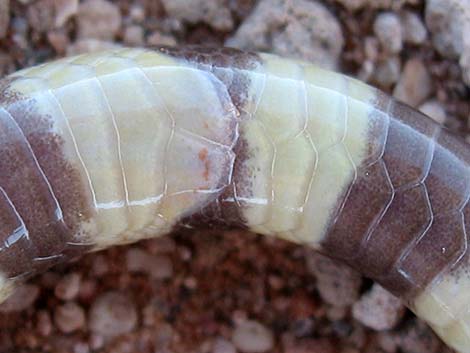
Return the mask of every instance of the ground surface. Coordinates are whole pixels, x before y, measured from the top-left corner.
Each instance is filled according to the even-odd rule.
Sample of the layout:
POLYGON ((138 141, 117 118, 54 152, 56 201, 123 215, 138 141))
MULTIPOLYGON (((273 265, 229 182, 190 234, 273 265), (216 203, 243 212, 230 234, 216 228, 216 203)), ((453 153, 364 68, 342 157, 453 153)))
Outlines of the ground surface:
MULTIPOLYGON (((423 323, 413 317, 394 297, 352 271, 308 250, 283 242, 237 231, 223 232, 184 232, 183 233, 90 255, 70 265, 55 269, 22 287, 12 301, 0 307, 0 352, 65 352, 70 353, 107 352, 180 353, 203 352, 223 353, 246 352, 325 353, 426 353, 449 352, 423 323)), ((4 75, 19 68, 65 55, 123 45, 135 46, 192 43, 233 46, 275 52, 288 56, 304 58, 368 81, 427 113, 466 138, 469 131, 470 94, 465 82, 470 82, 470 41, 463 35, 470 32, 470 0, 322 0, 123 0, 110 2, 105 0, 0 0, 0 74, 4 75)))

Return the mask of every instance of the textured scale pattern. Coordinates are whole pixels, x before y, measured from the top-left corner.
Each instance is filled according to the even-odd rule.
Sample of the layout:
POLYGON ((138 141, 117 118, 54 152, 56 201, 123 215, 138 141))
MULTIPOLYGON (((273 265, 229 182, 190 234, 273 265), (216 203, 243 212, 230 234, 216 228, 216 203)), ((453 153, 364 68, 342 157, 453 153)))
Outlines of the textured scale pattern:
POLYGON ((466 144, 420 113, 355 80, 305 63, 265 54, 247 53, 233 49, 165 48, 150 50, 124 48, 109 52, 84 55, 25 69, 2 80, 0 88, 0 298, 6 297, 17 281, 82 253, 167 233, 177 226, 237 226, 311 246, 354 267, 404 299, 411 309, 430 323, 441 337, 461 352, 470 352, 470 265, 466 231, 470 229, 470 150, 466 144))

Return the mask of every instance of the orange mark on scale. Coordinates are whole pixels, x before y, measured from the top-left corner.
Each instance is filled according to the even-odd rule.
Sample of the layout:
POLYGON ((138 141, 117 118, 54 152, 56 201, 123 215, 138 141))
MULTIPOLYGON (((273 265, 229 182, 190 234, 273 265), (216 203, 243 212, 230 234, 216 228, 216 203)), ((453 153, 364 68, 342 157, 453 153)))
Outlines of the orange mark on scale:
POLYGON ((208 152, 207 148, 203 148, 199 151, 198 155, 199 159, 203 162, 204 162, 204 169, 203 176, 206 181, 210 180, 209 179, 210 162, 208 158, 208 152))

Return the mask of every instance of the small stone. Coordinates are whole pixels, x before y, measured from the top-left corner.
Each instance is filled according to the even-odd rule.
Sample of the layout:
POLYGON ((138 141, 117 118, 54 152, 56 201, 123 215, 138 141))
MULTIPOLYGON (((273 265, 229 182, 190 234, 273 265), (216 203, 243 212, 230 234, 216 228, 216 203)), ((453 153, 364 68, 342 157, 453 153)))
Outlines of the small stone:
POLYGON ((65 55, 67 48, 69 44, 69 37, 67 33, 63 30, 59 29, 60 30, 53 30, 48 32, 47 34, 47 38, 49 42, 56 52, 60 55, 65 55))
POLYGON ((249 50, 268 51, 284 56, 300 58, 320 65, 326 68, 333 69, 337 68, 338 61, 344 45, 344 38, 339 21, 323 4, 317 1, 297 0, 288 1, 278 0, 261 0, 232 37, 227 40, 225 44, 249 50))
POLYGON ((88 344, 84 342, 77 342, 76 344, 75 342, 73 349, 73 353, 90 353, 90 348, 88 344))
POLYGON ((0 312, 6 313, 13 312, 19 312, 24 310, 30 307, 36 300, 39 295, 39 287, 36 285, 28 284, 24 284, 17 287, 14 291, 0 306, 0 312))
POLYGON ((463 77, 466 84, 470 86, 470 38, 468 34, 470 31, 470 2, 467 0, 427 0, 426 7, 426 24, 429 30, 432 34, 433 45, 440 54, 447 58, 453 59, 460 58, 459 62, 462 69, 463 77))
POLYGON ((292 340, 285 340, 283 353, 337 353, 334 343, 327 339, 320 338, 318 339, 292 340))
POLYGON ((438 338, 426 324, 419 320, 414 319, 398 333, 397 342, 403 353, 437 353, 440 346, 440 343, 438 338))
POLYGON ((413 107, 419 106, 425 99, 429 97, 432 92, 432 79, 424 63, 418 59, 411 59, 406 62, 399 80, 393 92, 394 97, 403 102, 408 104, 413 107))
POLYGON ((422 104, 419 108, 419 110, 423 113, 427 115, 440 124, 444 124, 446 120, 446 112, 444 108, 441 103, 435 100, 431 100, 422 104))
POLYGON ((76 273, 72 273, 63 277, 58 283, 55 288, 54 293, 57 298, 61 299, 66 301, 75 299, 79 293, 80 287, 81 278, 80 274, 76 273))
POLYGON ((43 33, 51 30, 54 26, 55 19, 55 15, 54 0, 40 0, 34 2, 27 7, 27 17, 29 25, 33 28, 33 30, 39 33, 43 33))
POLYGON ((131 46, 142 46, 144 42, 144 31, 143 27, 136 25, 132 25, 125 28, 124 33, 123 40, 124 44, 131 46))
POLYGON ((387 330, 395 327, 404 315, 405 308, 400 299, 391 294, 378 284, 374 284, 371 290, 362 296, 360 300, 353 305, 353 317, 364 325, 377 331, 387 330))
POLYGON ((0 1, 0 39, 5 38, 6 35, 8 30, 10 19, 10 0, 4 0, 0 1))
POLYGON ((354 11, 358 10, 362 8, 367 4, 368 0, 335 0, 342 5, 347 9, 350 11, 354 11))
POLYGON ((464 52, 464 38, 468 32, 468 24, 470 20, 470 3, 466 0, 426 0, 426 7, 425 20, 428 28, 432 34, 432 38, 434 46, 440 54, 448 58, 456 58, 464 52))
POLYGON ((53 327, 51 317, 48 311, 42 310, 40 310, 37 315, 37 324, 36 329, 39 334, 44 337, 48 337, 52 332, 53 327))
POLYGON ((403 30, 403 40, 407 43, 416 45, 423 44, 427 37, 427 30, 422 20, 419 15, 411 11, 404 11, 400 17, 403 30))
POLYGON ((227 1, 223 0, 214 0, 210 1, 204 0, 192 0, 190 5, 187 0, 162 0, 163 7, 168 16, 191 24, 195 24, 201 22, 205 23, 217 30, 224 31, 229 31, 233 29, 234 25, 234 21, 227 1))
POLYGON ((361 277, 358 273, 347 266, 336 262, 327 257, 311 251, 307 257, 307 262, 308 268, 315 276, 317 280, 317 288, 322 299, 326 302, 334 306, 339 306, 339 307, 352 305, 356 301, 359 296, 359 292, 362 281, 361 277))
POLYGON ((65 333, 70 333, 78 330, 84 327, 85 323, 85 313, 82 307, 74 302, 69 302, 65 304, 57 307, 54 313, 54 321, 59 330, 65 333))
POLYGON ((391 12, 383 12, 378 15, 375 20, 373 26, 375 34, 379 40, 384 50, 385 50, 389 53, 395 54, 400 52, 402 50, 403 42, 403 37, 402 28, 401 24, 400 19, 395 13, 391 12))
POLYGON ((149 274, 152 277, 156 279, 163 279, 170 278, 173 273, 173 266, 171 260, 168 256, 164 255, 156 254, 158 255, 152 255, 140 249, 136 248, 132 248, 127 251, 126 255, 126 259, 127 267, 130 272, 141 272, 149 274))
POLYGON ((132 21, 136 23, 141 23, 145 20, 146 16, 146 12, 144 7, 139 4, 135 4, 134 6, 133 4, 129 11, 129 16, 132 21))
POLYGON ((91 38, 103 40, 112 40, 117 34, 120 28, 122 20, 120 11, 116 4, 106 0, 86 0, 79 5, 77 20, 79 38, 91 38))
POLYGON ((395 84, 399 80, 401 72, 401 62, 399 57, 393 56, 387 58, 383 61, 378 63, 374 74, 374 78, 377 83, 382 87, 389 87, 395 84))
POLYGON ((117 292, 108 292, 98 297, 92 305, 89 314, 89 326, 91 331, 97 334, 109 337, 113 337, 122 334, 131 332, 135 327, 137 323, 137 313, 135 305, 125 296, 117 292))
POLYGON ((55 0, 54 5, 55 3, 55 27, 60 27, 64 26, 69 19, 77 14, 78 10, 79 0, 55 0))
POLYGON ((69 45, 66 52, 68 56, 76 55, 80 54, 97 52, 106 50, 115 49, 121 46, 113 42, 94 39, 80 39, 75 42, 69 45))
POLYGON ((226 340, 223 338, 219 338, 215 340, 215 341, 212 348, 212 353, 237 353, 235 346, 230 342, 226 340))
POLYGON ((172 36, 160 33, 159 31, 154 32, 148 36, 147 41, 147 45, 152 46, 158 46, 163 45, 174 46, 177 44, 177 40, 172 36))
POLYGON ((257 321, 247 320, 238 324, 233 333, 232 342, 236 348, 243 352, 250 353, 267 352, 274 348, 274 338, 272 332, 267 328, 257 321))

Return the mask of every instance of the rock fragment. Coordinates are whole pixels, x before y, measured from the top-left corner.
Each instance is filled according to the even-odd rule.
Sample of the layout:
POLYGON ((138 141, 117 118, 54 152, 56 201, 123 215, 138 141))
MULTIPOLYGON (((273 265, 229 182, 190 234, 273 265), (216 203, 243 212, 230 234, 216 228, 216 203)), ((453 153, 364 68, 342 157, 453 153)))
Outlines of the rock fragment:
POLYGON ((288 1, 276 0, 261 0, 238 29, 234 36, 227 40, 226 45, 251 50, 267 51, 290 57, 295 56, 321 65, 327 68, 336 68, 344 43, 344 40, 340 24, 337 19, 324 5, 317 1, 297 0, 288 1))
POLYGON ((424 63, 419 59, 415 58, 407 61, 402 72, 399 80, 393 92, 394 97, 411 106, 416 107, 420 105, 425 99, 429 97, 432 92, 432 79, 424 63))
POLYGON ((274 347, 274 338, 271 331, 259 322, 251 320, 246 320, 237 325, 233 333, 232 341, 236 348, 245 353, 256 353, 269 352, 274 347))
POLYGON ((364 325, 377 331, 381 331, 394 328, 402 318, 405 311, 405 308, 400 299, 391 294, 378 284, 374 284, 371 290, 362 296, 360 300, 353 305, 353 317, 364 325))
POLYGON ((317 280, 317 288, 322 299, 326 302, 334 306, 339 306, 341 307, 351 305, 356 301, 359 296, 359 290, 362 282, 359 274, 346 265, 340 264, 322 255, 312 252, 307 258, 307 264, 309 269, 315 276, 317 280))
POLYGON ((69 302, 65 304, 60 306, 55 309, 54 316, 54 322, 61 332, 66 333, 71 333, 75 331, 79 330, 84 327, 86 321, 84 309, 75 302, 69 302))
POLYGON ((116 4, 106 0, 86 0, 79 5, 77 18, 78 34, 79 38, 106 40, 112 40, 117 34, 121 26, 122 19, 120 11, 116 4))
POLYGON ((379 40, 383 49, 387 52, 393 54, 397 54, 402 50, 403 44, 403 32, 401 22, 399 16, 393 12, 383 12, 378 15, 375 20, 373 26, 375 34, 379 40))
POLYGON ((131 332, 135 327, 137 323, 137 311, 132 301, 122 294, 117 292, 107 292, 98 297, 94 302, 91 307, 89 315, 89 327, 92 332, 107 337, 112 337, 131 332))

